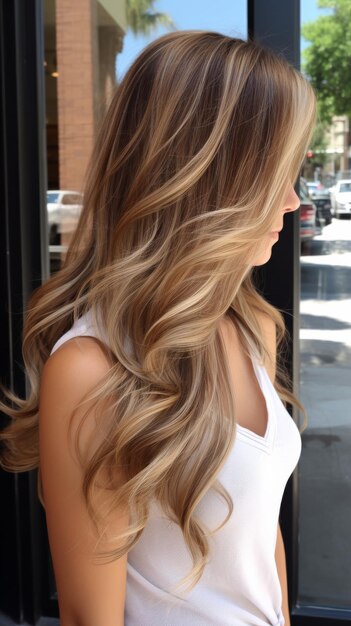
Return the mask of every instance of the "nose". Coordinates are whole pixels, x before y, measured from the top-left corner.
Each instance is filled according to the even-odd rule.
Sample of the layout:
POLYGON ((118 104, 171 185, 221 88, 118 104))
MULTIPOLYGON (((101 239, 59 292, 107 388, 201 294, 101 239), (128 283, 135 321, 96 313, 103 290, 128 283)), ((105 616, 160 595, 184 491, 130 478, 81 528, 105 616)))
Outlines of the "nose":
POLYGON ((295 211, 299 208, 300 204, 300 199, 295 190, 293 186, 294 185, 290 185, 286 198, 284 203, 283 212, 291 212, 295 211))

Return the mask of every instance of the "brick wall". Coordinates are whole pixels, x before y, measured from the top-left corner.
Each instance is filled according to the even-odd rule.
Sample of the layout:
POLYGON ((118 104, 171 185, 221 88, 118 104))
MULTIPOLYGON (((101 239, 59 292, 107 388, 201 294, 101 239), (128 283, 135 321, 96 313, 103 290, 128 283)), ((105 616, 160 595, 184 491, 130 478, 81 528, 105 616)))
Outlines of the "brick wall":
POLYGON ((97 30, 96 17, 96 0, 56 0, 56 25, 58 85, 58 125, 59 147, 59 174, 60 188, 73 190, 82 191, 83 180, 87 164, 93 145, 98 114, 99 91, 97 30))

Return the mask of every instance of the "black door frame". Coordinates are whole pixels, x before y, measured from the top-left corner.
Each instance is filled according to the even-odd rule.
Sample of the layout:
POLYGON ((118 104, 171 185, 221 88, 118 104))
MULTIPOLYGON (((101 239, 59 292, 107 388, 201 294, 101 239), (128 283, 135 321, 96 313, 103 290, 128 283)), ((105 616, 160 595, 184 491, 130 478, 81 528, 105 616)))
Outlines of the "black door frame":
MULTIPOLYGON (((0 284, 1 294, 0 317, 0 338, 1 352, 0 373, 1 381, 23 396, 25 392, 26 382, 22 368, 21 342, 23 314, 29 294, 48 276, 49 260, 46 242, 46 146, 43 22, 43 0, 0 0, 0 212, 0 284)), ((0 609, 3 613, 0 624, 10 619, 17 623, 37 623, 45 603, 44 595, 43 564, 46 558, 43 540, 45 529, 43 512, 36 495, 36 472, 31 472, 15 475, 0 471, 0 484, 2 508, 0 520, 0 609)))

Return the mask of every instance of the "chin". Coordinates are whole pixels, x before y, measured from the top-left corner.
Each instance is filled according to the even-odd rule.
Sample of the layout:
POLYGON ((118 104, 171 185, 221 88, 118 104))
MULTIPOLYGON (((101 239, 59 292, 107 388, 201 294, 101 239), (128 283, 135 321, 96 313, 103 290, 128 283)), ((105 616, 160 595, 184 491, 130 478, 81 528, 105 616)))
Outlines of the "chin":
POLYGON ((270 259, 272 254, 272 248, 271 248, 268 250, 263 254, 258 257, 254 260, 253 265, 254 267, 263 265, 267 263, 270 259))

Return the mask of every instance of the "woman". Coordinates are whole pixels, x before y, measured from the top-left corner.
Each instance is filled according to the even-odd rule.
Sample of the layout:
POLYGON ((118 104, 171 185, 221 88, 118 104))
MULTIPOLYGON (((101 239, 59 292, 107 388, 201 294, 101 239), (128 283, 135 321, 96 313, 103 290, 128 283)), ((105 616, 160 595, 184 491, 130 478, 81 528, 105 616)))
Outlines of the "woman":
POLYGON ((280 343, 284 329, 281 315, 256 292, 251 280, 252 269, 268 261, 287 212, 295 211, 300 204, 293 187, 313 129, 315 110, 314 92, 300 74, 279 57, 255 44, 207 31, 180 31, 162 36, 143 50, 118 86, 98 136, 86 176, 84 208, 63 268, 33 295, 25 321, 24 357, 31 388, 29 398, 6 410, 13 420, 3 432, 2 467, 13 472, 40 467, 40 496, 45 509, 59 601, 61 626, 113 626, 278 625, 289 624, 284 550, 278 519, 283 489, 298 460, 301 444, 299 432, 280 400, 294 400, 275 375, 276 335, 280 343))

